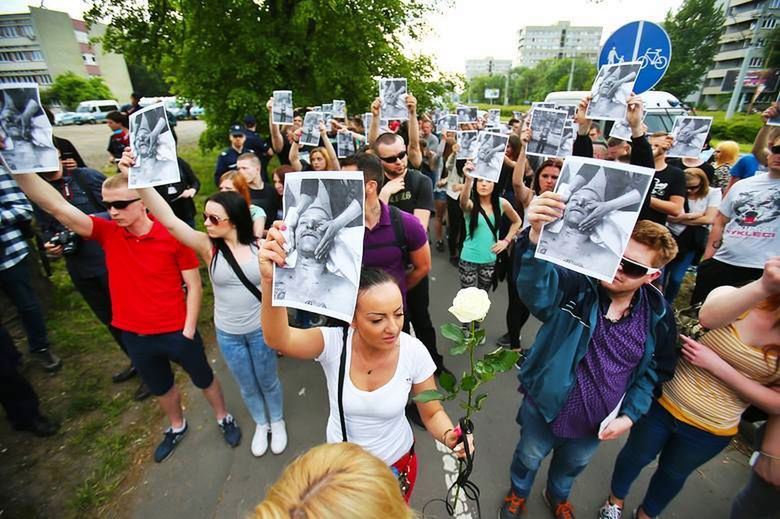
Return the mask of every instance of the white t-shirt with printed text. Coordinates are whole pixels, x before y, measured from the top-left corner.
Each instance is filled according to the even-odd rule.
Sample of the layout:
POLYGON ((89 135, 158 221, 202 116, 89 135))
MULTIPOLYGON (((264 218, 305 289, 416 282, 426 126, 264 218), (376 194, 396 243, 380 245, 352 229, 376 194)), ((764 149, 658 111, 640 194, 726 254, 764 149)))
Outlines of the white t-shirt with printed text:
MULTIPOLYGON (((351 361, 353 328, 348 330, 345 376, 343 394, 343 403, 348 441, 359 445, 389 465, 397 461, 410 450, 414 440, 413 433, 404 412, 413 384, 421 383, 434 374, 435 365, 424 345, 417 339, 405 333, 401 332, 399 356, 395 374, 385 385, 373 391, 364 391, 355 387, 349 375, 351 361)), ((324 345, 323 351, 315 360, 321 364, 326 377, 330 409, 326 434, 328 444, 342 441, 338 402, 338 373, 343 341, 342 328, 320 328, 323 335, 324 345)))
POLYGON ((723 243, 714 256, 716 260, 735 266, 762 269, 769 258, 780 254, 780 240, 777 235, 780 230, 780 179, 770 178, 768 173, 759 173, 754 176, 737 182, 728 192, 720 207, 720 212, 730 219, 723 231, 723 243))

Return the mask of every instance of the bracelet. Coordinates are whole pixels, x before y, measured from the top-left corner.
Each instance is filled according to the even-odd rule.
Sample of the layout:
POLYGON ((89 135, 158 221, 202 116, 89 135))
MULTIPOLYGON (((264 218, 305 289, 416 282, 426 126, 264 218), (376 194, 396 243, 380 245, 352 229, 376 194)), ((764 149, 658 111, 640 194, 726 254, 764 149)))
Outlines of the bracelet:
POLYGON ((445 445, 446 445, 446 435, 450 432, 454 430, 453 428, 448 428, 441 436, 441 443, 445 445))
POLYGON ((762 451, 759 451, 760 455, 769 459, 777 461, 780 460, 780 456, 774 456, 762 451))

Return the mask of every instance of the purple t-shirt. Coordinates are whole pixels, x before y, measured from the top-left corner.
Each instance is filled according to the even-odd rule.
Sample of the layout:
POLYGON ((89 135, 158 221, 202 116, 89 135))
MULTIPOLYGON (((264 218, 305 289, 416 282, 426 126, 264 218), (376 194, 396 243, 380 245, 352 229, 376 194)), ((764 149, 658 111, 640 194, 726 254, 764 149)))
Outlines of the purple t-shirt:
MULTIPOLYGON (((401 289, 405 307, 406 305, 406 288, 405 281, 406 267, 401 250, 397 245, 396 238, 391 219, 389 206, 380 200, 381 213, 379 221, 373 229, 365 228, 362 266, 379 268, 388 272, 397 280, 401 289)), ((409 252, 416 251, 427 243, 427 234, 419 220, 412 214, 400 210, 401 220, 405 233, 407 248, 409 252)))
POLYGON ((599 425, 617 405, 625 393, 632 373, 643 358, 648 326, 648 303, 644 288, 640 288, 640 293, 637 301, 629 316, 615 323, 611 322, 600 311, 597 324, 585 355, 576 367, 575 382, 566 401, 556 417, 550 424, 551 431, 557 436, 563 438, 576 438, 591 437, 598 433, 599 425))

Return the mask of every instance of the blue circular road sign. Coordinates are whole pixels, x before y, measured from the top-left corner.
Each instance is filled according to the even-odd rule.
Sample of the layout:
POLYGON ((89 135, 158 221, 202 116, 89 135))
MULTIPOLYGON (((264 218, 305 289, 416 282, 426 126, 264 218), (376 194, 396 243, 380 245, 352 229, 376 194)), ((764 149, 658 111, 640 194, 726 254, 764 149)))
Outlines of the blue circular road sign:
POLYGON ((650 89, 658 83, 665 73, 671 60, 671 42, 665 30, 657 24, 646 21, 637 21, 626 24, 615 31, 606 41, 601 50, 598 64, 600 69, 604 65, 624 62, 639 61, 642 65, 635 84, 634 93, 639 94, 650 89))

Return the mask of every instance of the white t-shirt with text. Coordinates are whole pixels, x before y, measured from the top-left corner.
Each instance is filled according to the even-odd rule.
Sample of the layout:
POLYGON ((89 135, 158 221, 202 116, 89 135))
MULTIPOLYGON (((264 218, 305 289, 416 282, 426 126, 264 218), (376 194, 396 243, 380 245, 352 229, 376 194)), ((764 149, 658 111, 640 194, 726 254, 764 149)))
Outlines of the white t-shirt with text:
POLYGON ((770 178, 768 173, 759 173, 754 176, 737 182, 728 192, 720 207, 720 212, 730 219, 723 231, 723 243, 714 256, 716 260, 735 266, 762 269, 769 258, 780 254, 780 240, 777 235, 780 230, 780 179, 770 178))
MULTIPOLYGON (((395 374, 385 385, 373 391, 364 391, 355 387, 349 375, 351 361, 353 328, 349 328, 348 334, 345 376, 343 394, 343 403, 348 441, 359 445, 389 465, 394 463, 410 450, 414 440, 413 433, 404 412, 413 385, 423 382, 435 373, 435 365, 424 345, 417 339, 402 332, 400 338, 400 352, 395 374)), ((322 353, 315 360, 321 364, 326 377, 330 409, 326 434, 328 444, 342 441, 338 402, 338 376, 340 357, 342 349, 342 328, 320 328, 323 334, 324 346, 322 353)))

